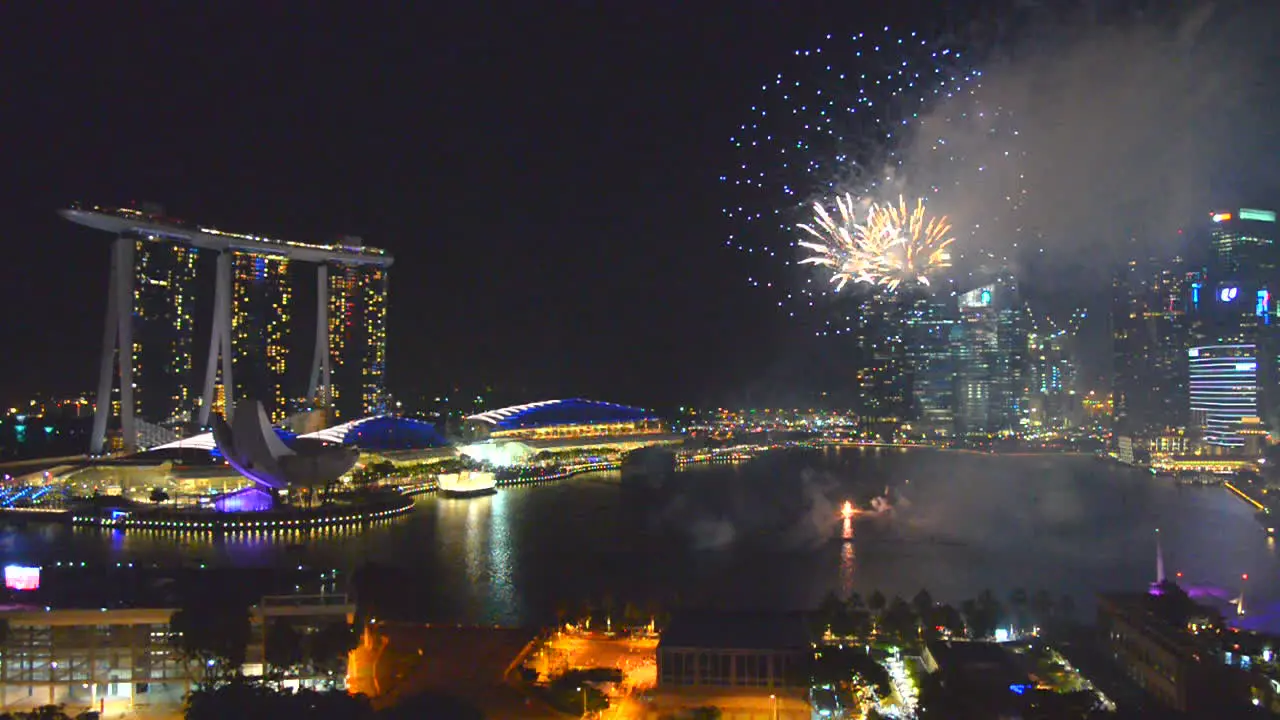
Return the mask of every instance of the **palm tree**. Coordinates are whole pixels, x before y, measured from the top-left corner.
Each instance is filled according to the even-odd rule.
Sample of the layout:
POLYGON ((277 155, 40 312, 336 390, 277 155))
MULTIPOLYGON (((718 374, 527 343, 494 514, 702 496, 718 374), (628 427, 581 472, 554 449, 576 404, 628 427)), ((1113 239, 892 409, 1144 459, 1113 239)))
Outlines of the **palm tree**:
POLYGON ((1030 600, 1029 606, 1033 617, 1038 625, 1045 626, 1049 625, 1054 620, 1054 601, 1051 595, 1046 590, 1042 589, 1034 594, 1030 600))
POLYGON ((601 609, 605 616, 606 630, 612 632, 612 613, 614 609, 614 599, 610 593, 605 593, 602 598, 601 605, 601 609))
POLYGON ((934 605, 933 599, 926 589, 922 588, 914 597, 912 601, 912 606, 922 619, 927 618, 934 605))
POLYGON ((1027 625, 1026 619, 1026 611, 1028 603, 1028 595, 1025 589, 1019 587, 1011 591, 1009 601, 1011 609, 1014 615, 1015 622, 1020 628, 1027 625))

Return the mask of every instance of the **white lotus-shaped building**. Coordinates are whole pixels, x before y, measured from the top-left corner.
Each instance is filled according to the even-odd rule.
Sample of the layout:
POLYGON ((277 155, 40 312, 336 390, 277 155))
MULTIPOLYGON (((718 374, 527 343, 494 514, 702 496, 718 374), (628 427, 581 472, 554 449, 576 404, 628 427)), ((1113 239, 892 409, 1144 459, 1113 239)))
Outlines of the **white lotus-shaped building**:
POLYGON ((213 437, 219 450, 230 466, 258 485, 271 490, 326 485, 351 470, 358 458, 358 450, 307 438, 298 438, 292 448, 286 445, 276 433, 260 401, 242 401, 236 405, 233 423, 228 425, 222 417, 214 417, 213 437))

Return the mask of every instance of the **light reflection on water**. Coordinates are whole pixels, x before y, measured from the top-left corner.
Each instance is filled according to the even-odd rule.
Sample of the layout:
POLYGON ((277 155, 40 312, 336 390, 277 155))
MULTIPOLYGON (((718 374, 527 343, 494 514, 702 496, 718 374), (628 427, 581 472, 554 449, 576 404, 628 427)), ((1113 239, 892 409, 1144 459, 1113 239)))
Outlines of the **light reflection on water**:
MULTIPOLYGON (((1280 599, 1276 542, 1264 536, 1247 505, 1220 488, 1177 487, 1164 480, 1107 466, 1088 458, 998 456, 922 451, 888 452, 841 449, 766 465, 772 482, 800 485, 801 470, 817 468, 831 486, 833 508, 848 497, 868 497, 892 485, 893 511, 857 517, 846 527, 839 518, 831 518, 832 543, 814 549, 787 553, 759 544, 709 552, 694 552, 669 523, 658 522, 678 496, 733 480, 753 469, 700 465, 678 475, 670 495, 645 501, 621 492, 618 473, 595 473, 541 486, 502 489, 497 495, 465 499, 423 497, 413 512, 366 528, 344 527, 311 532, 212 534, 106 530, 35 525, 0 529, 0 559, 7 563, 201 562, 262 567, 305 564, 351 571, 370 559, 414 571, 431 590, 439 619, 509 623, 542 621, 562 602, 571 606, 610 594, 618 603, 673 599, 721 605, 796 607, 815 605, 827 591, 913 595, 924 586, 939 600, 957 601, 989 588, 1003 598, 1015 587, 1075 595, 1082 616, 1090 612, 1096 591, 1142 588, 1155 577, 1155 527, 1161 527, 1168 573, 1183 572, 1187 582, 1228 587, 1249 572, 1251 595, 1263 603, 1280 599)), ((711 505, 708 513, 731 512, 711 505)))

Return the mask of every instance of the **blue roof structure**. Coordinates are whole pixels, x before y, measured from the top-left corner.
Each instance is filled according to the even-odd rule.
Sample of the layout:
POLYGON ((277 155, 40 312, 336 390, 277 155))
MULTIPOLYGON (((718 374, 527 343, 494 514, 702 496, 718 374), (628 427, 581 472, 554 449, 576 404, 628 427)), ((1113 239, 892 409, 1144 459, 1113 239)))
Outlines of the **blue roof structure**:
POLYGON ((389 415, 382 415, 358 419, 316 432, 300 436, 370 450, 402 450, 441 447, 450 445, 431 423, 415 419, 389 415))
POLYGON ((467 417, 468 421, 487 423, 500 430, 516 430, 563 425, 588 425, 610 423, 647 421, 660 419, 650 410, 612 403, 576 398, 535 402, 493 410, 467 417))

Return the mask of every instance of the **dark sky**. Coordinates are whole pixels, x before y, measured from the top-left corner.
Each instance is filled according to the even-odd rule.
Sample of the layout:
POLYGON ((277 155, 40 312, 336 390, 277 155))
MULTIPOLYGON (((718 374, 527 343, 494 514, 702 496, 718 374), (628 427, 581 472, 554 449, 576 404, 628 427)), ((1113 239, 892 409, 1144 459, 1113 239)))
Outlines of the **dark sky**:
POLYGON ((369 3, 317 10, 274 3, 161 4, 83 3, 58 8, 46 3, 8 3, 0 13, 0 65, 5 71, 3 214, 10 248, 0 272, 7 316, 0 360, 0 398, 92 388, 104 309, 108 236, 62 222, 54 212, 73 201, 107 205, 148 200, 163 203, 170 215, 230 229, 300 240, 354 234, 393 252, 389 382, 398 393, 432 392, 455 383, 498 385, 516 396, 580 395, 651 405, 722 400, 761 377, 799 336, 763 298, 748 291, 736 256, 723 248, 722 192, 715 181, 727 160, 728 138, 761 78, 787 54, 836 23, 853 28, 870 21, 852 1, 828 4, 625 2, 601 3, 369 3))

